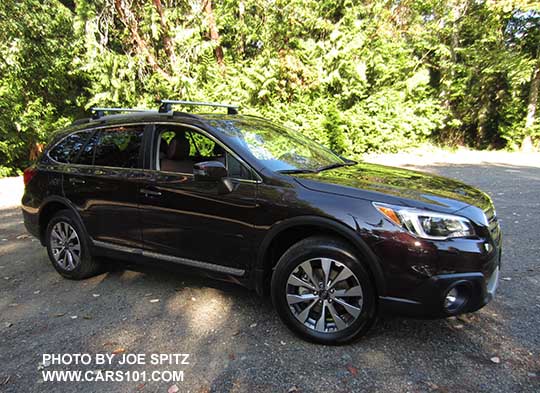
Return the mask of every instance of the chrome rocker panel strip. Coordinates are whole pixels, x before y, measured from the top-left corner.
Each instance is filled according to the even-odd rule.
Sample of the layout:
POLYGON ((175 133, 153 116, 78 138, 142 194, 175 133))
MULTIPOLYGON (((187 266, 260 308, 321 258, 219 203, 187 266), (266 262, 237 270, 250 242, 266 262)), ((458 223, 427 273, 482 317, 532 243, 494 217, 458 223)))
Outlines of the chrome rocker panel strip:
POLYGON ((92 239, 93 245, 99 247, 130 254, 134 254, 175 263, 189 266, 237 276, 244 276, 245 270, 215 264, 184 258, 143 250, 138 248, 128 247, 92 239))

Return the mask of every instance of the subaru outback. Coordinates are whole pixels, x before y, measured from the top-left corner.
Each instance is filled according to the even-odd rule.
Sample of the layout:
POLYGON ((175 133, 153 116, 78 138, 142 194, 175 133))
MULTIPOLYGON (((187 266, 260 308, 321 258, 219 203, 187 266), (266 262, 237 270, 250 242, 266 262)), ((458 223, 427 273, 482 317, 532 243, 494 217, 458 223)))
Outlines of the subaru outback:
POLYGON ((37 162, 24 172, 25 192, 21 203, 26 227, 45 246, 54 269, 68 279, 83 279, 103 271, 105 258, 123 259, 136 263, 172 263, 206 272, 215 277, 233 280, 263 295, 270 295, 279 317, 290 329, 305 339, 326 344, 346 343, 365 334, 381 312, 426 318, 442 318, 480 309, 492 299, 497 286, 501 253, 501 235, 494 207, 488 195, 461 182, 419 172, 349 160, 297 133, 257 117, 238 114, 236 106, 163 100, 159 110, 96 108, 92 118, 75 121, 71 127, 56 134, 37 162), (225 106, 228 114, 196 114, 173 111, 174 104, 225 106))

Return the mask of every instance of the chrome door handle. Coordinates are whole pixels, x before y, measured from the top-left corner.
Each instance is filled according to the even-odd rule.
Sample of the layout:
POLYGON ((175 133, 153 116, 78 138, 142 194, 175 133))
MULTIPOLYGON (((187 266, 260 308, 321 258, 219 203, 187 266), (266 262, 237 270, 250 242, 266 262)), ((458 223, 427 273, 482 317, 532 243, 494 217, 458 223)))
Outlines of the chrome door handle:
POLYGON ((69 181, 71 184, 85 184, 85 180, 84 179, 76 178, 70 178, 69 181))
POLYGON ((159 191, 156 191, 142 188, 141 190, 140 188, 140 193, 145 195, 148 196, 160 196, 163 194, 159 191))

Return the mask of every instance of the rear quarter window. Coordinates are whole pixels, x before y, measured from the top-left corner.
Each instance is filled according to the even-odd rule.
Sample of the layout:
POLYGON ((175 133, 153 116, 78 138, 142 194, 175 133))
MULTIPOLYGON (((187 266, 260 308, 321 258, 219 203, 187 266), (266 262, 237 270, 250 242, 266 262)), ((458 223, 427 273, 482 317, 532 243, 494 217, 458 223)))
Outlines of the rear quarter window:
POLYGON ((92 133, 92 131, 80 131, 69 135, 56 144, 49 152, 49 157, 58 162, 63 163, 73 163, 76 159, 79 153, 92 133))

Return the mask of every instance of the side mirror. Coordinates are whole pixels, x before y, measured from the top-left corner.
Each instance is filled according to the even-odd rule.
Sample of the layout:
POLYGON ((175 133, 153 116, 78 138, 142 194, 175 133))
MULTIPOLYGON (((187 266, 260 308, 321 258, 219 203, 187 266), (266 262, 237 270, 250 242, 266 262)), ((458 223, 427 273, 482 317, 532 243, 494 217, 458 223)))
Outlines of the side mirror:
POLYGON ((193 173, 196 181, 220 181, 228 176, 228 172, 224 164, 218 161, 208 161, 204 162, 195 163, 193 167, 193 173))

